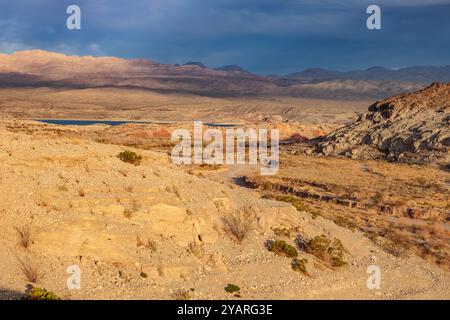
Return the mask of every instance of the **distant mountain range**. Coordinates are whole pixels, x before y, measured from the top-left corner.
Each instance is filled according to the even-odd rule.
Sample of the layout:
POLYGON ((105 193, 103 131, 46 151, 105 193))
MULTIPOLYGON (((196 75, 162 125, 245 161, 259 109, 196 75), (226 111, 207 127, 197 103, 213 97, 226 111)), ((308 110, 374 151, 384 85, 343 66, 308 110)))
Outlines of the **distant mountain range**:
POLYGON ((378 67, 362 70, 342 72, 319 69, 310 69, 282 76, 261 76, 253 74, 236 65, 230 65, 215 69, 209 68, 200 62, 188 62, 183 65, 162 64, 150 60, 140 59, 130 60, 112 57, 71 56, 39 50, 17 52, 13 54, 0 54, 0 87, 16 87, 33 86, 86 88, 93 87, 128 87, 161 92, 174 92, 214 96, 239 96, 243 95, 262 96, 284 96, 349 100, 356 99, 375 99, 384 98, 395 94, 417 90, 435 81, 450 82, 450 66, 442 67, 412 67, 395 70, 378 67))
POLYGON ((345 80, 366 80, 389 81, 400 81, 418 83, 443 82, 450 82, 450 66, 433 67, 423 66, 416 66, 396 69, 392 69, 376 66, 365 70, 358 70, 343 72, 329 70, 318 68, 313 68, 279 77, 280 78, 300 80, 334 80, 338 79, 345 80))

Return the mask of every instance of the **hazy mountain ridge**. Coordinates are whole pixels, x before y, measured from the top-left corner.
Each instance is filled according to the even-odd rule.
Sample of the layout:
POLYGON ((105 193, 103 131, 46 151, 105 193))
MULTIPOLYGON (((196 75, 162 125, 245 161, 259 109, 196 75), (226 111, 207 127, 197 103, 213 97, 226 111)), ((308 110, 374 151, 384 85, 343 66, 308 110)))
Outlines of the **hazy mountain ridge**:
MULTIPOLYGON (((408 76, 396 77, 403 80, 381 80, 388 69, 373 68, 370 74, 379 74, 379 76, 364 77, 365 72, 350 72, 351 78, 342 77, 339 72, 332 72, 321 69, 311 69, 284 77, 266 77, 253 74, 234 64, 215 69, 209 68, 200 62, 189 62, 183 65, 164 64, 144 59, 125 59, 114 57, 71 56, 39 50, 32 50, 0 55, 0 86, 8 87, 38 86, 88 88, 93 87, 133 87, 158 91, 189 93, 211 96, 242 95, 267 96, 284 96, 351 100, 363 98, 384 98, 392 95, 420 89, 425 82, 406 81, 408 76)), ((445 68, 440 76, 436 78, 446 78, 447 72, 445 68)), ((430 74, 422 79, 433 78, 430 74)))
POLYGON ((343 80, 368 80, 401 81, 417 83, 444 82, 450 82, 450 66, 432 67, 434 66, 414 66, 397 69, 390 69, 378 66, 374 66, 365 70, 357 70, 345 72, 336 71, 317 68, 307 69, 303 71, 294 73, 279 77, 280 79, 311 80, 334 80, 338 79, 343 80))

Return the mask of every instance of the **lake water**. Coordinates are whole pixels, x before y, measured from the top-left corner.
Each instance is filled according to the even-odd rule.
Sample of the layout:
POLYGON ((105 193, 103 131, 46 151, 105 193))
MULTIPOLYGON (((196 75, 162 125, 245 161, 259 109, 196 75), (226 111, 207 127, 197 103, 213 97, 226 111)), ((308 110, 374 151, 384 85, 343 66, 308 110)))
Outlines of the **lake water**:
POLYGON ((151 122, 131 121, 127 121, 99 120, 83 120, 61 119, 32 119, 35 121, 51 124, 62 125, 78 125, 80 126, 87 125, 102 124, 114 126, 131 123, 144 124, 148 124, 151 122))
MULTIPOLYGON (((62 125, 76 125, 80 126, 87 125, 102 124, 114 126, 126 124, 172 124, 169 122, 166 123, 162 122, 152 122, 124 120, 120 121, 108 120, 87 120, 65 119, 32 119, 35 121, 51 124, 62 125)), ((205 123, 206 126, 213 127, 235 127, 238 125, 233 124, 209 123, 205 123)))
POLYGON ((213 127, 225 127, 223 128, 231 127, 229 128, 233 127, 235 127, 238 125, 234 124, 228 124, 212 123, 205 123, 206 126, 213 127))

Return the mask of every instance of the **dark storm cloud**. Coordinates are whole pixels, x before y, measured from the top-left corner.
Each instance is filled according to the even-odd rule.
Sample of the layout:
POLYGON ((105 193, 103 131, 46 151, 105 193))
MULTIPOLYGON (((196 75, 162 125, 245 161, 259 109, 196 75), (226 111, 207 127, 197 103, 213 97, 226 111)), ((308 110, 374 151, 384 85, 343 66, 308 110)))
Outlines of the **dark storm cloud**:
POLYGON ((129 57, 144 57, 167 63, 182 63, 188 60, 197 60, 214 67, 229 64, 239 64, 252 71, 262 73, 284 73, 315 66, 338 69, 364 68, 374 65, 383 65, 389 67, 401 67, 407 65, 433 65, 450 64, 450 0, 385 0, 381 1, 347 0, 144 0, 129 1, 109 0, 83 0, 77 1, 55 0, 17 0, 13 2, 0 0, 0 51, 7 52, 24 49, 37 48, 75 54, 110 55, 129 57), (82 31, 70 31, 65 28, 66 9, 69 4, 79 4, 82 10, 82 31), (382 9, 382 31, 368 31, 365 25, 367 16, 365 10, 369 4, 379 4, 382 9))

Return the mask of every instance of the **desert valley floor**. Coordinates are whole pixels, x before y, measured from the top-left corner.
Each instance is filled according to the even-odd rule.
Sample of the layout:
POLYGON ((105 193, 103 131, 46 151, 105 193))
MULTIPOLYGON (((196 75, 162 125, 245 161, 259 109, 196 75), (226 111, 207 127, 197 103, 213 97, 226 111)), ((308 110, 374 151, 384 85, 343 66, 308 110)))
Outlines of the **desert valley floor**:
POLYGON ((183 97, 165 96, 147 92, 110 89, 62 90, 44 89, 2 89, 0 131, 0 299, 20 298, 29 284, 52 291, 64 299, 346 299, 450 299, 449 199, 450 173, 441 166, 394 163, 379 159, 367 160, 355 157, 317 156, 304 151, 303 140, 325 135, 346 123, 357 113, 366 111, 370 102, 310 100, 289 98, 255 99, 226 99, 183 97), (226 123, 238 119, 242 127, 257 126, 279 128, 283 139, 299 138, 281 149, 280 172, 271 178, 255 175, 255 168, 236 166, 177 166, 170 162, 170 131, 199 117, 207 121, 226 123), (171 121, 167 124, 107 126, 61 126, 41 123, 30 119, 40 118, 97 119, 102 113, 109 119, 158 120, 171 121), (78 265, 82 273, 80 290, 67 290, 67 269, 70 265, 78 265), (367 288, 367 268, 376 264, 381 270, 381 289, 372 291, 367 288), (117 154, 130 149, 143 157, 139 165, 122 162, 117 154), (297 258, 283 249, 275 250, 274 243, 287 245, 298 253, 297 258), (240 286, 239 292, 232 294, 223 289, 229 284, 240 286), (155 104, 139 108, 132 104, 141 99, 155 104), (129 102, 133 111, 119 107, 129 102), (65 101, 61 108, 56 101, 65 101))

